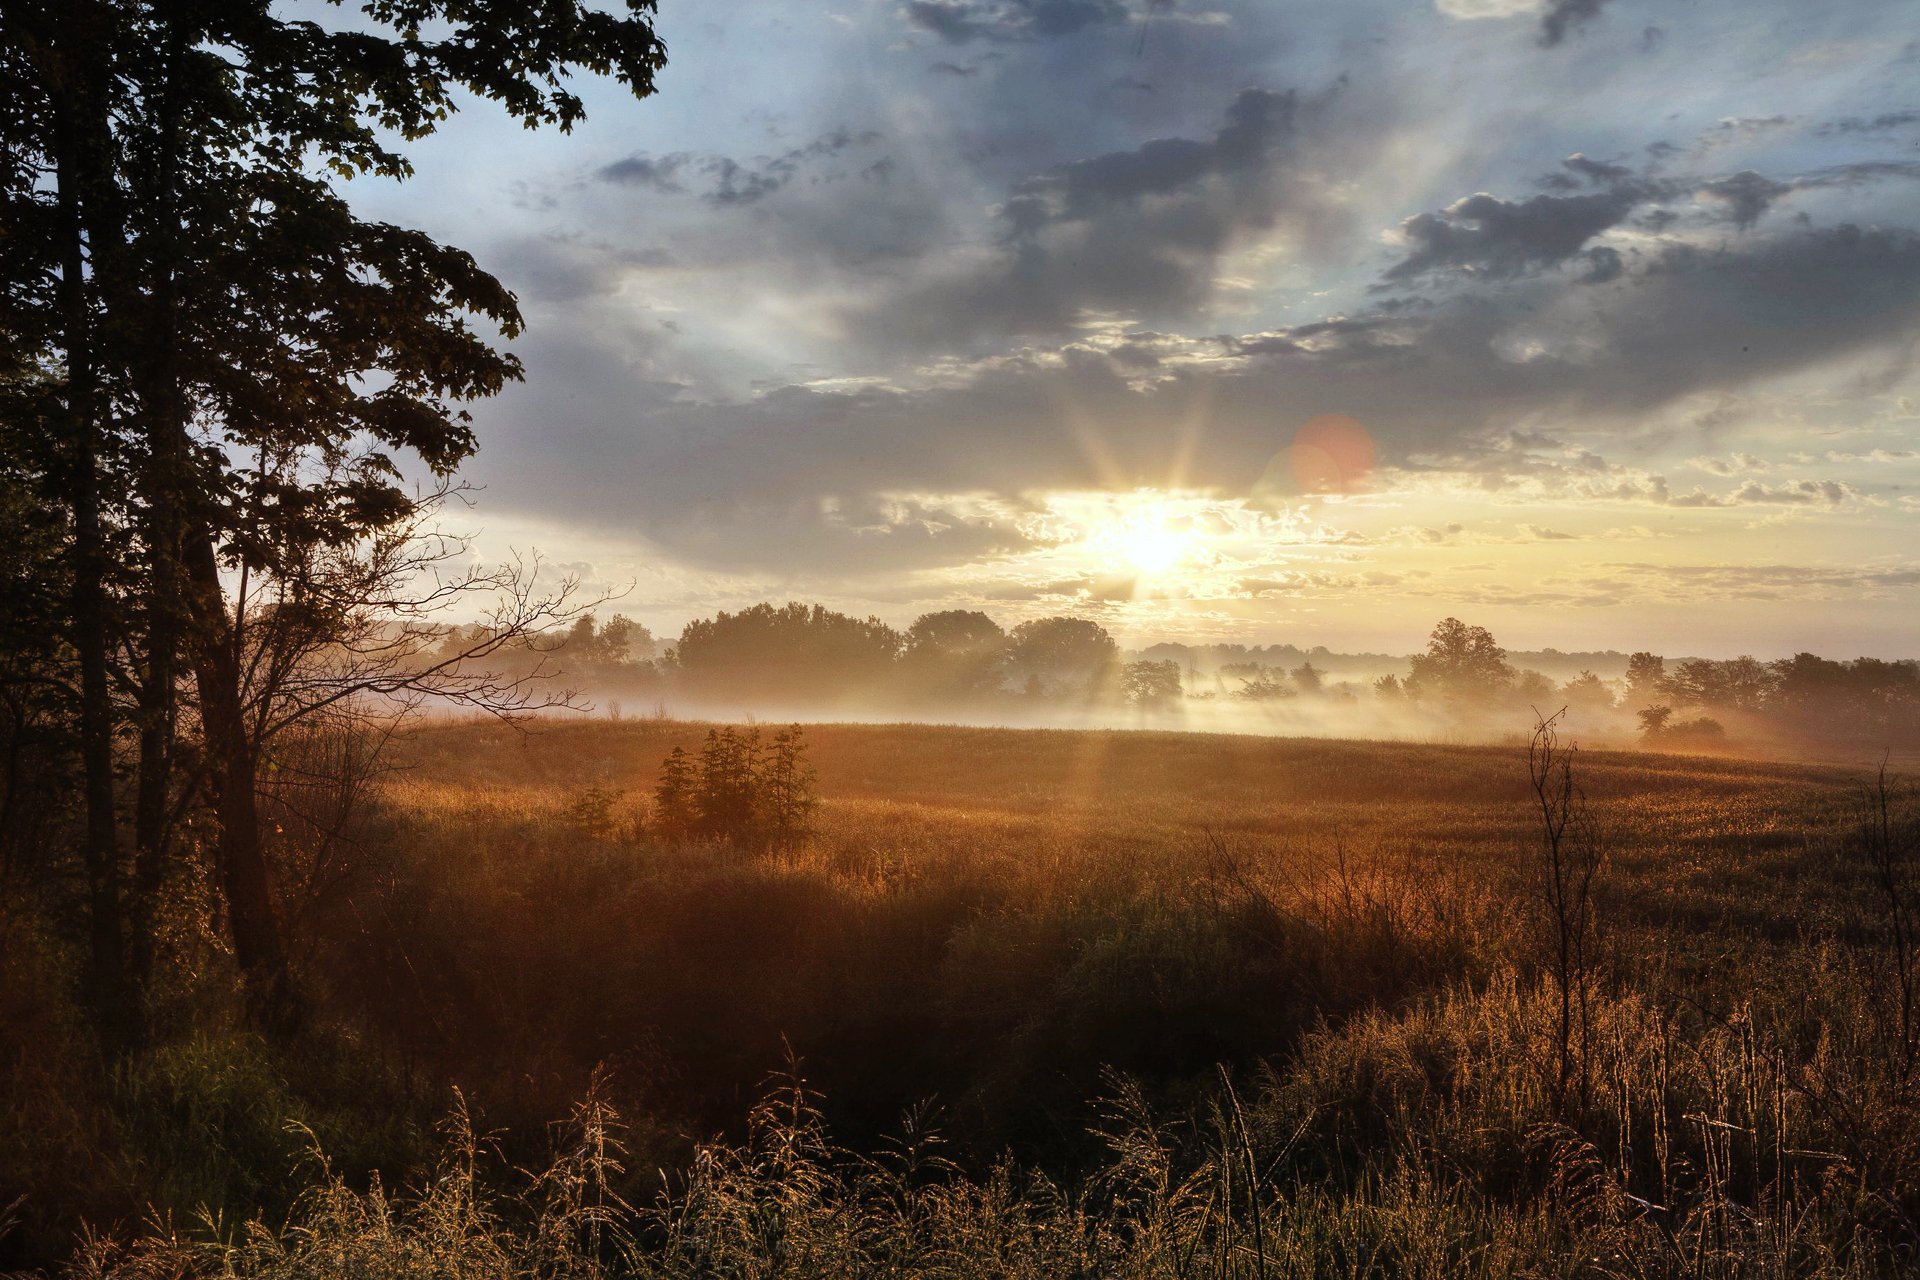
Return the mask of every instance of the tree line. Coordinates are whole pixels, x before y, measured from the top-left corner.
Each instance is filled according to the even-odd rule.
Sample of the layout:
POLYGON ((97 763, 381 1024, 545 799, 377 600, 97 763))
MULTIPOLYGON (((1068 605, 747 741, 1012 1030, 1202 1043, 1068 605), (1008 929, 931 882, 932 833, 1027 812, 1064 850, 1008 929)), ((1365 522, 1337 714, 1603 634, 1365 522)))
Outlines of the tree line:
MULTIPOLYGON (((1178 645, 1155 645, 1130 656, 1099 622, 1065 615, 1004 626, 982 611, 957 609, 924 613, 903 630, 810 603, 761 604, 688 622, 676 642, 663 648, 644 627, 623 617, 578 619, 553 650, 527 649, 598 688, 747 700, 839 701, 896 699, 989 704, 1021 700, 1172 708, 1186 701, 1374 703, 1476 715, 1502 710, 1568 711, 1577 722, 1611 714, 1639 723, 1651 741, 1724 737, 1722 717, 1831 736, 1837 725, 1855 739, 1903 742, 1920 736, 1920 662, 1859 658, 1845 662, 1804 653, 1769 663, 1750 657, 1676 660, 1643 651, 1628 656, 1623 677, 1609 680, 1587 669, 1564 681, 1517 665, 1488 629, 1448 617, 1435 625, 1422 652, 1397 661, 1404 669, 1363 680, 1335 676, 1343 657, 1323 650, 1221 648, 1227 660, 1206 671, 1167 655, 1193 652, 1178 645)), ((449 644, 473 643, 475 635, 457 632, 449 644)), ((1397 660, 1372 654, 1375 667, 1397 660)))

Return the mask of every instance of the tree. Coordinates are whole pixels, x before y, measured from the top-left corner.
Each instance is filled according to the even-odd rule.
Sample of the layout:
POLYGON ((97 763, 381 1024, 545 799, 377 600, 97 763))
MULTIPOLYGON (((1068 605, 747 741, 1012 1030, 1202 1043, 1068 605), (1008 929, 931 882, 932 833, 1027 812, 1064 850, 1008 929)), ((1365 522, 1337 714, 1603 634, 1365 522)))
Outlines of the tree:
POLYGON ((1298 696, 1298 689, 1284 678, 1284 672, 1257 662, 1223 664, 1220 670, 1223 675, 1234 677, 1241 681, 1241 687, 1233 692, 1234 697, 1250 701, 1272 701, 1292 698, 1298 696))
POLYGON ((1425 654, 1414 656, 1405 686, 1411 697, 1432 697, 1460 701, 1487 701, 1508 691, 1516 680, 1514 670, 1506 661, 1505 652, 1485 628, 1466 624, 1450 616, 1437 624, 1430 636, 1425 654))
POLYGON ((91 917, 102 956, 118 948, 120 897, 112 751, 117 722, 139 725, 135 818, 136 907, 162 868, 179 727, 175 686, 190 668, 217 822, 216 857, 237 959, 256 992, 282 987, 285 971, 254 811, 257 760, 244 706, 245 623, 229 584, 296 573, 312 554, 355 551, 417 510, 393 457, 406 452, 445 476, 474 449, 463 400, 494 393, 520 371, 473 323, 513 338, 520 324, 513 296, 463 254, 406 229, 358 220, 331 189, 332 178, 368 173, 403 179, 409 166, 391 140, 427 136, 466 93, 494 101, 529 125, 571 126, 584 112, 566 80, 572 70, 613 75, 644 96, 665 55, 638 0, 620 17, 568 0, 528 8, 430 0, 370 3, 340 32, 285 16, 266 0, 195 6, 146 0, 21 0, 0 9, 1 154, 10 244, 0 263, 8 312, 0 329, 30 335, 33 368, 58 377, 60 414, 48 427, 68 465, 57 493, 72 523, 72 634, 81 669, 78 718, 87 777, 91 917), (119 653, 130 707, 112 702, 107 662, 119 653))
POLYGON ((1611 690, 1605 681, 1590 671, 1584 669, 1577 677, 1563 685, 1560 691, 1560 697, 1569 708, 1577 712, 1593 713, 1612 710, 1615 704, 1611 690))
POLYGON ((1623 702, 1625 706, 1636 711, 1661 704, 1668 694, 1664 658, 1650 652, 1640 651, 1632 654, 1629 658, 1626 674, 1626 687, 1623 702))
POLYGON ((1542 707, 1558 698, 1558 687, 1543 673, 1529 669, 1516 672, 1511 687, 1516 701, 1535 707, 1542 707))
POLYGON ((966 610, 948 610, 922 614, 905 632, 903 663, 909 679, 920 688, 947 693, 976 694, 999 689, 1002 678, 1001 665, 1006 654, 1007 638, 1003 629, 985 613, 966 610))
POLYGON ((814 771, 807 759, 802 727, 794 725, 775 733, 770 743, 763 743, 758 729, 717 728, 710 730, 697 761, 677 746, 664 761, 654 793, 654 829, 670 837, 698 836, 761 848, 790 848, 808 833, 817 803, 814 771))
POLYGON ((1765 665, 1749 656, 1723 661, 1698 659, 1681 662, 1667 682, 1667 689, 1672 701, 1677 704, 1746 711, 1759 711, 1773 688, 1774 676, 1765 665))
POLYGON ((1090 620, 1058 616, 1021 623, 1009 635, 1008 665, 1049 693, 1092 693, 1118 661, 1118 646, 1106 630, 1090 620))
POLYGON ((1178 702, 1184 693, 1180 665, 1172 660, 1156 661, 1137 661, 1126 663, 1122 671, 1122 689, 1127 702, 1143 707, 1164 707, 1178 702))
POLYGON ((682 676, 696 692, 818 697, 872 690, 888 678, 903 646, 900 634, 876 618, 859 619, 819 606, 791 602, 783 607, 762 603, 734 613, 722 611, 712 618, 688 622, 672 655, 682 676))
POLYGON ((1316 695, 1323 691, 1323 674, 1308 661, 1290 672, 1294 683, 1301 694, 1316 695))
POLYGON ((654 823, 662 833, 671 837, 685 837, 694 831, 698 816, 696 797, 698 782, 694 760, 683 748, 675 746, 663 763, 654 791, 654 823))

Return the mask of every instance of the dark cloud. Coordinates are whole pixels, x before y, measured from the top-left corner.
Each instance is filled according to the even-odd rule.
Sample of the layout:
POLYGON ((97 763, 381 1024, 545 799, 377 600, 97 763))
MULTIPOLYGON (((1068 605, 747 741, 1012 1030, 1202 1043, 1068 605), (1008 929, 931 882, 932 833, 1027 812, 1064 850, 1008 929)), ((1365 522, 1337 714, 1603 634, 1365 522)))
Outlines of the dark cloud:
MULTIPOLYGON (((1401 233, 1409 249, 1408 256, 1385 272, 1387 280, 1402 281, 1430 275, 1456 274, 1486 279, 1508 279, 1574 259, 1594 237, 1622 223, 1650 193, 1639 184, 1623 183, 1605 191, 1573 196, 1540 195, 1521 201, 1504 200, 1483 192, 1461 199, 1440 212, 1416 214, 1402 222, 1401 233)), ((1617 275, 1617 257, 1605 259, 1617 275)))
POLYGON ((1584 26, 1597 18, 1609 0, 1550 0, 1541 17, 1540 40, 1543 45, 1550 47, 1560 44, 1568 34, 1584 26))
POLYGON ((1700 188, 1702 193, 1727 205, 1729 218, 1741 229, 1751 228, 1775 201, 1795 190, 1794 185, 1773 180, 1751 170, 1745 170, 1727 177, 1709 181, 1700 188))
POLYGON ((1232 99, 1220 128, 1209 138, 1167 137, 1055 167, 1014 185, 999 210, 999 234, 989 263, 912 287, 855 318, 864 330, 888 340, 963 342, 974 336, 1058 332, 1073 325, 1088 307, 1146 312, 1192 306, 1211 294, 1217 260, 1242 236, 1268 227, 1312 197, 1306 188, 1290 188, 1281 178, 1298 133, 1299 99, 1292 93, 1247 88, 1232 99))
POLYGON ((679 193, 687 190, 680 180, 682 172, 700 163, 698 158, 683 151, 659 157, 637 154, 602 167, 594 175, 601 181, 619 185, 644 187, 664 193, 679 193))
POLYGON ((1820 136, 1831 136, 1853 134, 1870 134, 1890 132, 1920 123, 1920 111, 1907 110, 1881 113, 1872 117, 1854 116, 1844 117, 1822 124, 1817 131, 1820 136))
MULTIPOLYGON (((493 426, 478 478, 511 472, 519 499, 567 521, 631 530, 690 562, 736 568, 791 569, 811 563, 901 567, 957 563, 1021 543, 1008 523, 950 507, 936 494, 1012 494, 1056 488, 1166 485, 1183 464, 1182 482, 1242 494, 1256 491, 1303 421, 1326 412, 1348 413, 1368 427, 1383 466, 1479 471, 1494 488, 1519 475, 1551 475, 1585 495, 1670 505, 1832 506, 1849 496, 1826 480, 1763 482, 1699 500, 1608 469, 1597 457, 1567 458, 1517 429, 1566 420, 1633 431, 1687 399, 1741 393, 1767 380, 1878 352, 1905 352, 1920 321, 1920 235, 1842 226, 1709 249, 1672 247, 1632 270, 1628 280, 1584 295, 1567 342, 1554 306, 1572 286, 1561 277, 1496 280, 1423 307, 1400 306, 1226 339, 1140 332, 1110 353, 1073 343, 1055 353, 984 361, 934 387, 784 388, 741 401, 696 401, 668 390, 638 401, 625 380, 556 378, 539 349, 526 353, 536 377, 510 401, 522 430, 493 426), (1192 450, 1170 423, 1204 424, 1192 450), (1137 376, 1150 353, 1154 375, 1137 376)), ((567 363, 581 364, 578 334, 563 335, 567 363)))
MULTIPOLYGON (((681 151, 658 157, 639 153, 602 167, 594 174, 600 181, 616 185, 642 187, 663 193, 678 194, 688 191, 687 179, 696 172, 710 180, 701 198, 718 205, 751 205, 786 186, 810 164, 836 156, 852 147, 869 145, 880 140, 877 130, 855 132, 841 127, 781 154, 759 157, 744 163, 723 155, 697 155, 681 151)), ((861 172, 876 173, 872 164, 861 172)))

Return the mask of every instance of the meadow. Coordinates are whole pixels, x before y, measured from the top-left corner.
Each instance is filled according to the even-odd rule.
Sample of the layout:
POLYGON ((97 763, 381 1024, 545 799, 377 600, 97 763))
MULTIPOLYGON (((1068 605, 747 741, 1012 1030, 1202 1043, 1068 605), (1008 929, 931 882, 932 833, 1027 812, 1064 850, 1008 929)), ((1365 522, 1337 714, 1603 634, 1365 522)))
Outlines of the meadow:
MULTIPOLYGON (((665 754, 699 745, 707 726, 663 720, 428 723, 399 737, 344 828, 304 839, 287 823, 279 856, 317 871, 290 910, 314 1010, 296 1047, 232 1032, 189 990, 176 1045, 39 1128, 36 1151, 10 1157, 122 1229, 81 1258, 82 1273, 411 1274, 430 1256, 453 1274, 878 1275, 1882 1275, 1912 1262, 1920 1171, 1911 933, 1913 818, 1896 781, 1881 845, 1870 829, 1864 770, 1613 752, 1575 756, 1595 848, 1590 965, 1558 969, 1526 744, 1466 746, 1153 733, 833 724, 805 729, 821 801, 811 836, 779 850, 659 837, 649 802, 665 754), (1574 1035, 1556 1029, 1563 990, 1580 1002, 1574 1035), (96 1144, 79 1171, 61 1166, 62 1144, 96 1144), (174 1215, 157 1229, 133 1229, 144 1202, 174 1215)), ((21 1233, 57 1230, 44 1195, 15 1206, 21 1233)))

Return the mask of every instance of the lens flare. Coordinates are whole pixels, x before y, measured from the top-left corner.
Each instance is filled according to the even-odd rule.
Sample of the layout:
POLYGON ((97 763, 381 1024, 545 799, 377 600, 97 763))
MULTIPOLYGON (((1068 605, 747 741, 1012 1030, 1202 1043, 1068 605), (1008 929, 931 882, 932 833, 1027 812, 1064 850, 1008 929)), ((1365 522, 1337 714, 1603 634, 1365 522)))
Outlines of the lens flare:
POLYGON ((1311 419, 1300 428, 1289 451, 1293 474, 1300 491, 1308 493, 1351 493, 1362 489, 1375 461, 1375 447, 1367 430, 1357 419, 1341 414, 1326 414, 1311 419))

